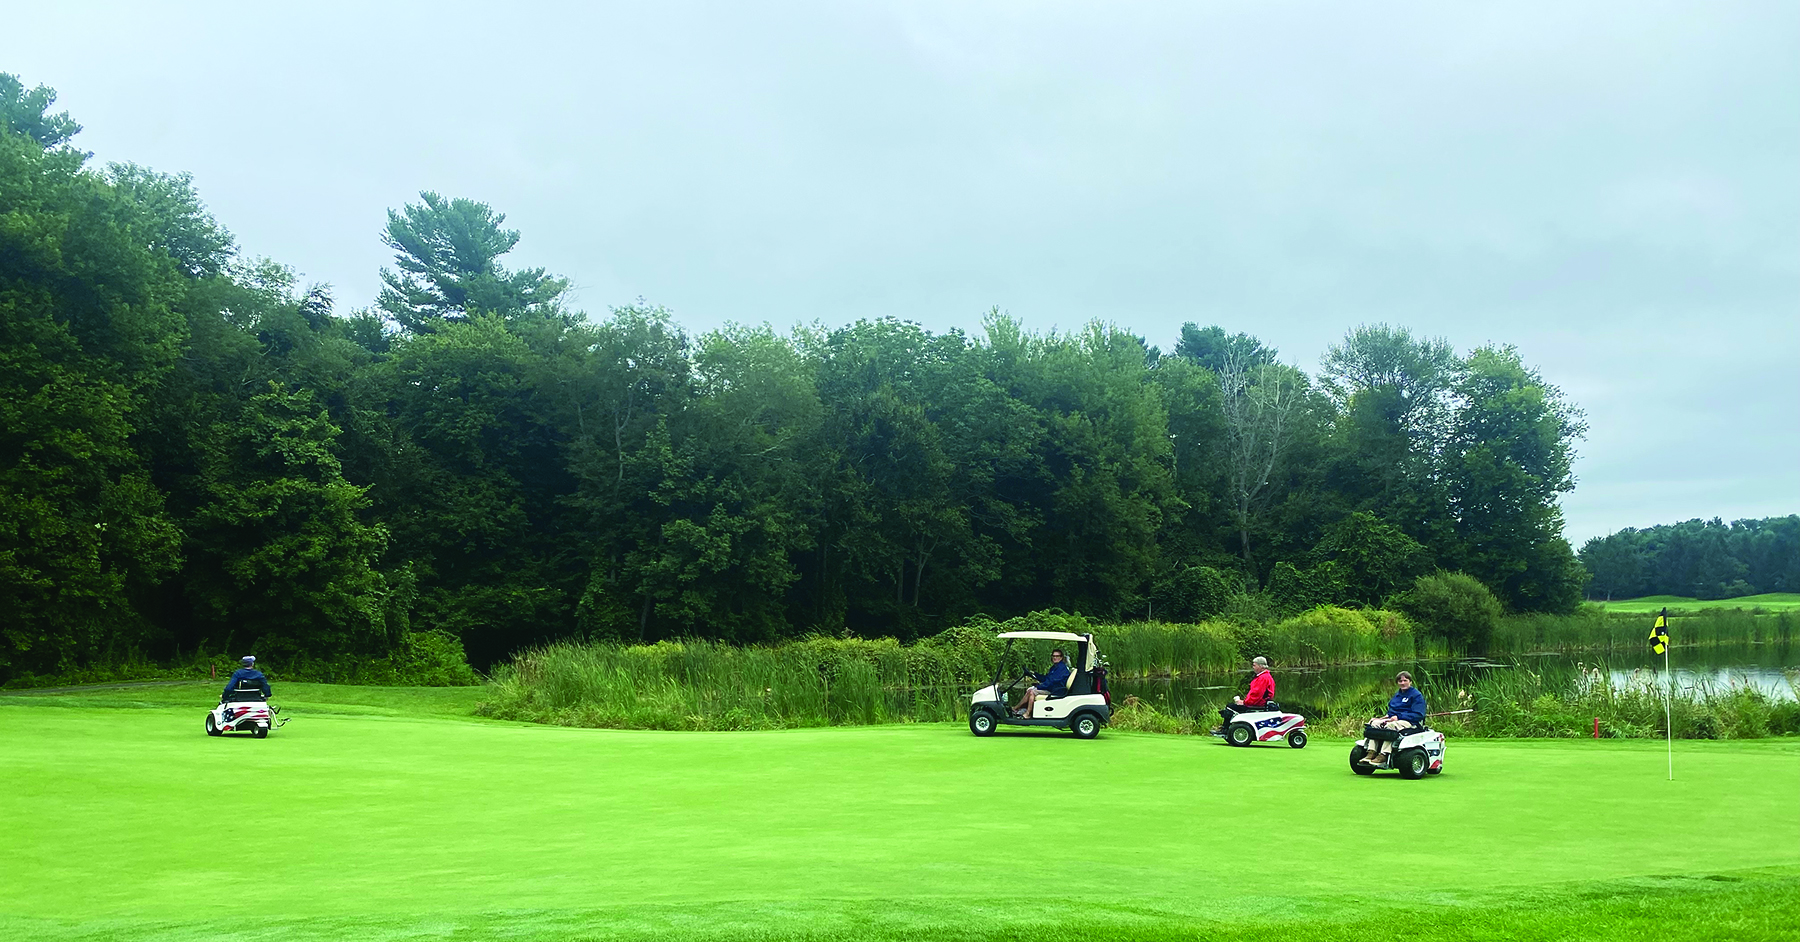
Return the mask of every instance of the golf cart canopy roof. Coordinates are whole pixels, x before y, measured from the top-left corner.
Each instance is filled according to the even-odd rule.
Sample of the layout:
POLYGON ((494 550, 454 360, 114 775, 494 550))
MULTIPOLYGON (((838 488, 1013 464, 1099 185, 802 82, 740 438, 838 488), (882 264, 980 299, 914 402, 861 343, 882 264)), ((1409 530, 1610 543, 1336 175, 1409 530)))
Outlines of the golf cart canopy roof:
POLYGON ((1055 640, 1074 642, 1086 642, 1090 639, 1086 636, 1067 632, 1045 631, 1013 631, 999 633, 997 637, 1005 639, 1032 639, 1055 640))

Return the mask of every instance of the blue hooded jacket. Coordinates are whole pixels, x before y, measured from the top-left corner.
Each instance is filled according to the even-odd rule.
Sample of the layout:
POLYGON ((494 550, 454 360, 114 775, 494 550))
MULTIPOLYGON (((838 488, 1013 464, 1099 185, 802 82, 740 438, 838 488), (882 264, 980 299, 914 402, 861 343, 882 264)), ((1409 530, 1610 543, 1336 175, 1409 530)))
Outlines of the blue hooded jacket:
POLYGON ((1389 700, 1387 710, 1388 715, 1417 724, 1423 722, 1427 709, 1426 699, 1415 687, 1408 687, 1395 693, 1389 700))
POLYGON ((1066 660, 1054 663, 1047 674, 1040 675, 1034 673, 1033 676, 1038 678, 1039 682, 1036 686, 1040 689, 1054 692, 1062 690, 1065 686, 1071 672, 1066 660))
POLYGON ((221 696, 229 696, 230 692, 237 688, 239 680, 246 680, 251 682, 251 686, 260 687, 265 698, 269 697, 272 692, 266 677, 258 670, 252 667, 245 667, 235 670, 227 682, 221 696))

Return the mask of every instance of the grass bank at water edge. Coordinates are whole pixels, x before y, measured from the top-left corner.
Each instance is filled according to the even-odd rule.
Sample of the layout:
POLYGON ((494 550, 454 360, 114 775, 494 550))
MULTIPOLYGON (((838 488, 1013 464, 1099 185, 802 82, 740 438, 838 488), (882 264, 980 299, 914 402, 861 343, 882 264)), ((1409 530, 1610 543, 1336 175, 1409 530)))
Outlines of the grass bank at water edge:
MULTIPOLYGON (((1489 646, 1489 655, 1622 650, 1643 650, 1653 621, 1650 613, 1614 614, 1586 605, 1578 614, 1568 615, 1521 614, 1502 617, 1489 646)), ((1732 645, 1770 643, 1785 644, 1800 640, 1800 612, 1758 613, 1733 609, 1715 609, 1670 615, 1668 631, 1673 645, 1732 645)))

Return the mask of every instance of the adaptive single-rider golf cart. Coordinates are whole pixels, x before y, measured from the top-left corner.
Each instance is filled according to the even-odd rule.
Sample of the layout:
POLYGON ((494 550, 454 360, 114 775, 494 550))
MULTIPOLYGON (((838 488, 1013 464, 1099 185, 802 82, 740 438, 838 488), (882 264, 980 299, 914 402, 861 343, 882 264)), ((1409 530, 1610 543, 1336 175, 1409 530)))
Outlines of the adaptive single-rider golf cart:
POLYGON ((1396 730, 1366 725, 1362 737, 1350 750, 1349 763, 1353 772, 1359 775, 1371 775, 1377 770, 1394 769, 1405 779, 1419 779, 1429 774, 1441 774, 1445 750, 1444 734, 1423 725, 1408 729, 1396 730), (1381 765, 1366 764, 1361 760, 1373 751, 1377 742, 1392 741, 1394 746, 1381 765))
POLYGON ((267 702, 262 688, 248 686, 248 681, 239 681, 238 687, 222 695, 220 704, 207 714, 203 725, 208 736, 220 736, 227 732, 247 732, 256 738, 266 738, 272 729, 286 724, 287 718, 275 720, 280 708, 267 702))
POLYGON ((1233 746, 1245 746, 1285 738, 1289 746, 1296 749, 1304 748, 1307 742, 1306 722, 1303 716, 1282 711, 1278 703, 1271 702, 1263 706, 1255 707, 1235 714, 1218 734, 1233 746))
POLYGON ((975 692, 971 698, 970 729, 977 736, 991 736, 999 725, 1036 726, 1071 730, 1079 739, 1094 739, 1110 718, 1110 696, 1106 688, 1105 673, 1091 634, 1047 631, 1016 631, 999 633, 998 637, 1007 641, 1005 652, 998 662, 993 683, 975 692), (1035 698, 1029 716, 1013 716, 1010 711, 1009 696, 1031 685, 1031 675, 1023 673, 1011 682, 1002 683, 1002 676, 1018 662, 1013 653, 1014 642, 1023 639, 1064 642, 1065 660, 1072 672, 1062 689, 1049 691, 1035 698))

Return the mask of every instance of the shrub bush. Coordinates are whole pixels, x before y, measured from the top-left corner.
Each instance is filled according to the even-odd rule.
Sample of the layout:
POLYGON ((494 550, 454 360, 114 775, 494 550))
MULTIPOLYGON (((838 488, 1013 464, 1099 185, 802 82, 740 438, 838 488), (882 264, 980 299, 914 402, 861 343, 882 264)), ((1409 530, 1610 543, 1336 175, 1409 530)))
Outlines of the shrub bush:
POLYGON ((1429 633, 1445 640, 1452 648, 1469 653, 1484 653, 1501 619, 1501 606, 1492 591, 1475 578, 1459 572, 1440 572, 1420 577, 1410 590, 1396 600, 1396 605, 1429 633))
POLYGON ((1296 613, 1345 600, 1348 592, 1340 566, 1336 563, 1328 561, 1303 570, 1284 560, 1273 567, 1266 591, 1277 610, 1283 613, 1296 613))
POLYGON ((1242 593, 1242 578, 1234 574, 1229 574, 1209 566, 1192 566, 1179 569, 1157 584, 1151 596, 1156 615, 1165 621, 1194 622, 1216 617, 1226 611, 1235 596, 1242 593))

